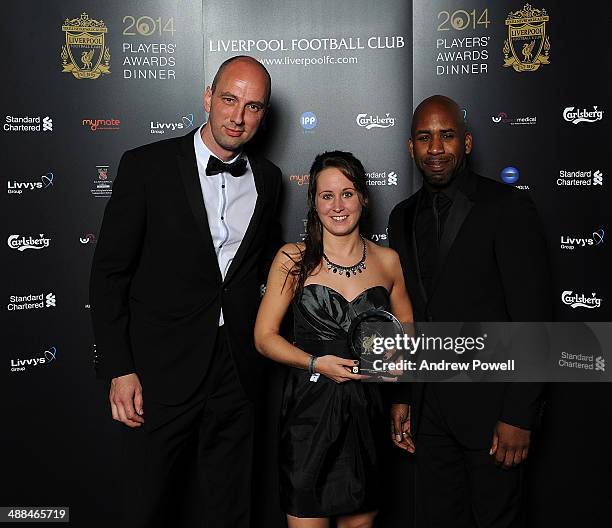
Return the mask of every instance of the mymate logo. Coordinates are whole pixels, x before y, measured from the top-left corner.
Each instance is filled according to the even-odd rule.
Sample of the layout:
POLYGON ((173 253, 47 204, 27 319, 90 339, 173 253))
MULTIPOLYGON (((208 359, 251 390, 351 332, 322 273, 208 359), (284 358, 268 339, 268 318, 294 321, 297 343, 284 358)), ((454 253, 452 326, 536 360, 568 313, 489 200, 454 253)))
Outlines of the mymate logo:
POLYGON ((51 188, 54 183, 54 176, 53 172, 48 172, 41 176, 38 180, 32 181, 23 181, 11 180, 7 181, 7 194, 22 194, 25 192, 41 190, 51 188))
POLYGON ((35 368, 46 367, 55 362, 56 361, 58 352, 56 347, 52 346, 36 357, 24 358, 10 358, 10 372, 24 372, 35 368))

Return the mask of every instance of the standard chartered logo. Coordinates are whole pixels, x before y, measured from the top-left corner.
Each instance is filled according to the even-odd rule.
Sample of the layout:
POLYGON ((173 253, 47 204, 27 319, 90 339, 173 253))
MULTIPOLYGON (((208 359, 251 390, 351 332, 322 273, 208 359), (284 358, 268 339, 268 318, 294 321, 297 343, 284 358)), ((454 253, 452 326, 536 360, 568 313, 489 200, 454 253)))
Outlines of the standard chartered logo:
POLYGON ((595 370, 598 371, 605 371, 605 359, 601 356, 599 356, 595 358, 595 370))
POLYGON ((597 170, 593 175, 593 185, 603 185, 603 174, 600 172, 602 171, 597 170))
POLYGON ((56 296, 53 292, 46 293, 23 295, 10 295, 7 307, 7 311, 15 311, 34 310, 50 308, 55 308, 57 303, 56 296))
POLYGON ((50 293, 46 295, 45 300, 45 306, 48 307, 55 307, 56 305, 56 298, 54 294, 52 293, 50 293))
POLYGON ((53 129, 53 123, 52 119, 48 116, 47 116, 43 118, 42 128, 43 126, 43 131, 52 131, 53 129))
POLYGON ((398 174, 394 171, 374 171, 366 173, 366 182, 368 186, 398 186, 398 174))

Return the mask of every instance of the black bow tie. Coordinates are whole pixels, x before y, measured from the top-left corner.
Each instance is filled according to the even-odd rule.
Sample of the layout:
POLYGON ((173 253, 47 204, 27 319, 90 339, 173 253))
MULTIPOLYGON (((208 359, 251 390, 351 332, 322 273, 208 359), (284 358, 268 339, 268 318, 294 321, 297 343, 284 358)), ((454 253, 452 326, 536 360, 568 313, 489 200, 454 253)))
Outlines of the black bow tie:
POLYGON ((206 169, 206 176, 215 175, 224 172, 230 173, 232 176, 237 177, 241 176, 247 171, 247 161, 245 157, 240 157, 232 163, 225 163, 211 155, 209 158, 206 169))

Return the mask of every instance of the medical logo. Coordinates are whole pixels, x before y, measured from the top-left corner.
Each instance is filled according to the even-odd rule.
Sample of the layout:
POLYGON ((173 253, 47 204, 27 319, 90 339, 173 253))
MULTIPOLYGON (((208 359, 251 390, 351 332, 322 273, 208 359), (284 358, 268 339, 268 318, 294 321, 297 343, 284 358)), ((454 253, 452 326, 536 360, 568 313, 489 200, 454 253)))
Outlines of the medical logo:
POLYGON ((76 79, 96 79, 103 74, 110 74, 110 53, 108 48, 105 44, 105 35, 108 30, 103 21, 97 21, 91 18, 84 12, 79 18, 65 20, 62 30, 65 34, 66 44, 62 47, 61 56, 64 73, 72 73, 76 79))
POLYGON ((563 116, 564 120, 571 123, 576 124, 583 122, 591 123, 602 120, 604 111, 602 110, 598 110, 598 106, 594 105, 592 110, 587 110, 586 108, 581 110, 574 107, 566 107, 563 112, 563 116))
POLYGON ((516 72, 535 71, 541 66, 549 64, 550 41, 546 31, 546 23, 550 20, 545 9, 535 9, 529 4, 525 4, 524 8, 508 14, 505 24, 508 28, 508 35, 503 47, 504 59, 504 67, 512 67, 516 72))
POLYGON ((82 244, 94 244, 96 241, 96 237, 93 233, 89 233, 84 236, 85 237, 80 237, 79 239, 82 244))
POLYGON ((505 168, 501 170, 500 176, 503 181, 508 184, 512 184, 516 183, 519 179, 520 175, 519 169, 515 167, 510 166, 505 168))
POLYGON ((513 126, 516 125, 535 125, 537 122, 537 116, 529 116, 513 117, 509 116, 506 112, 500 112, 496 115, 491 117, 492 122, 498 124, 505 124, 513 126))
POLYGON ((575 294, 570 290, 562 292, 561 299, 563 303, 573 308, 578 308, 580 307, 590 309, 599 308, 602 303, 602 299, 596 297, 596 293, 592 291, 591 297, 588 297, 583 294, 575 294))
POLYGON ((311 130, 317 127, 318 123, 317 116, 312 112, 304 112, 300 117, 300 123, 303 129, 307 130, 311 130))

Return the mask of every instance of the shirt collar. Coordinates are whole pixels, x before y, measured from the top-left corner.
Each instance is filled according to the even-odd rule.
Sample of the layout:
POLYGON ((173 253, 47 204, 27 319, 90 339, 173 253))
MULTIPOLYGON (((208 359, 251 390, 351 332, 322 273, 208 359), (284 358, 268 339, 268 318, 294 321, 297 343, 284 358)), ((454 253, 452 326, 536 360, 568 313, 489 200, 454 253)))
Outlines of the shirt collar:
POLYGON ((448 186, 444 188, 439 191, 435 191, 423 180, 423 188, 425 191, 427 198, 430 203, 434 195, 439 192, 443 194, 452 201, 453 201, 456 195, 458 189, 461 185, 465 177, 467 171, 467 167, 456 174, 451 181, 448 186))

